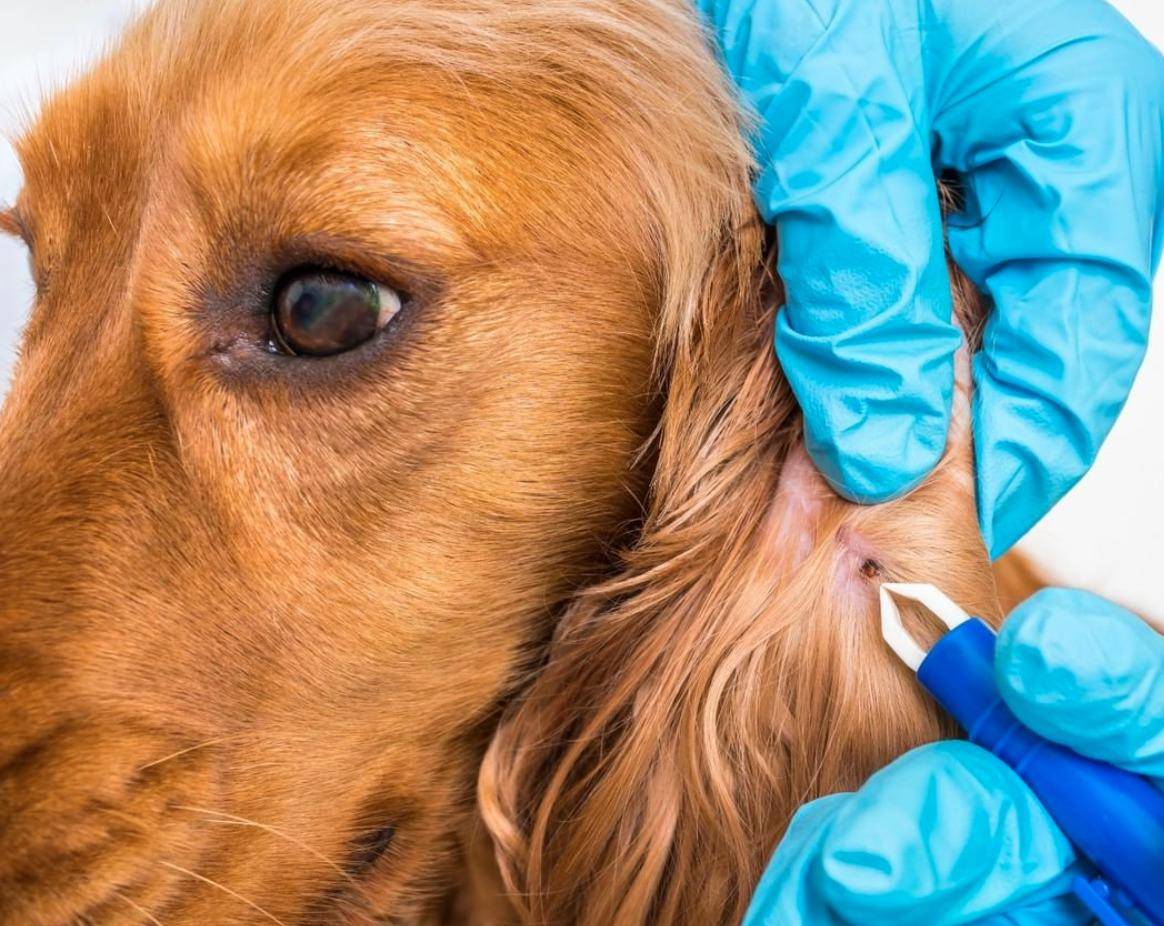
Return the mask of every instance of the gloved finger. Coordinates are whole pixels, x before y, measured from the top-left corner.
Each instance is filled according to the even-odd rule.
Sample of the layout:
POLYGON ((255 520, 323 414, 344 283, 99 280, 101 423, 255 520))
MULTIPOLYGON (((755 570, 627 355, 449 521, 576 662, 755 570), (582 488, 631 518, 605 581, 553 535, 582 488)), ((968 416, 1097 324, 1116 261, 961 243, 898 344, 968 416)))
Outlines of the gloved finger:
POLYGON ((1043 590, 1015 609, 1000 631, 995 665, 1000 691, 1007 704, 1023 723, 1040 734, 1088 756, 1120 765, 1138 773, 1164 779, 1164 638, 1132 613, 1090 593, 1063 589, 1043 590))
POLYGON ((809 803, 797 813, 754 894, 743 926, 858 926, 980 923, 995 926, 1070 926, 1088 922, 1088 916, 1068 889, 1076 870, 1071 848, 1037 801, 1012 771, 988 753, 964 742, 938 744, 913 751, 873 777, 859 793, 834 795, 809 803))
POLYGON ((760 118, 756 147, 761 169, 755 192, 761 212, 778 229, 780 274, 788 298, 777 319, 775 343, 782 367, 805 413, 807 449, 818 468, 838 492, 861 502, 884 501, 915 487, 937 463, 945 447, 953 384, 953 356, 962 339, 953 322, 940 212, 921 95, 918 5, 914 3, 870 3, 865 0, 760 0, 745 4, 703 0, 701 5, 716 28, 729 67, 760 118))
POLYGON ((876 775, 837 812, 821 845, 818 867, 813 877, 830 910, 843 912, 845 923, 894 926, 975 923, 1008 914, 1012 923, 1084 924, 1090 919, 1080 904, 1068 896, 1076 862, 1071 846, 1021 779, 997 758, 967 742, 945 742, 914 750, 876 775), (1034 916, 1054 910, 1054 920, 1034 920, 1034 916))
POLYGON ((1151 279, 1160 255, 1164 217, 1161 183, 1164 170, 1164 60, 1113 9, 1097 0, 1033 0, 1019 11, 978 4, 943 4, 954 28, 974 34, 965 55, 950 54, 947 94, 934 117, 941 165, 964 172, 967 193, 966 214, 951 220, 949 238, 954 259, 995 304, 975 366, 975 444, 978 464, 980 521, 991 554, 999 557, 1086 473, 1125 402, 1145 352, 1151 305, 1151 279), (980 73, 970 73, 974 60, 997 62, 980 73), (961 21, 986 16, 984 23, 961 21))
POLYGON ((788 926, 806 924, 817 926, 843 926, 846 922, 825 906, 824 899, 816 885, 814 872, 821 845, 836 814, 853 795, 846 793, 828 796, 806 804, 795 815, 753 895, 742 926, 788 926))

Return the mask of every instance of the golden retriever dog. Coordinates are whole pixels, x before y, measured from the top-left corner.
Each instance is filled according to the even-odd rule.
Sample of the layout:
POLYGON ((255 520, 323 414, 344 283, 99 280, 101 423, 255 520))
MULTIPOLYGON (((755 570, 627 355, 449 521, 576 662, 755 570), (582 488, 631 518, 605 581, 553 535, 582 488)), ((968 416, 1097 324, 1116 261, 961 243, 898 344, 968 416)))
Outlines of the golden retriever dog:
POLYGON ((89 74, 53 98, 19 146, 27 185, 0 225, 27 241, 39 290, 0 430, 0 926, 427 923, 697 926, 735 923, 793 810, 812 797, 852 786, 911 746, 952 732, 879 640, 875 591, 882 580, 934 581, 968 609, 997 621, 1001 602, 976 527, 967 438, 956 428, 948 460, 920 491, 877 509, 846 505, 827 491, 801 449, 798 411, 769 346, 778 293, 764 231, 751 203, 747 123, 687 0, 161 0, 89 74))

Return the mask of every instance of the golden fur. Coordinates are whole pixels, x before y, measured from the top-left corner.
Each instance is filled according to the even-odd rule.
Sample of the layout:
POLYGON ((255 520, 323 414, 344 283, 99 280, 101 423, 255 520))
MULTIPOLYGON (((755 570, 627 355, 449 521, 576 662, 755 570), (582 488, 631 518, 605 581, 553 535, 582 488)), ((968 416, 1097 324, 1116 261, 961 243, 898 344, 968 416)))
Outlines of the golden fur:
POLYGON ((975 523, 966 437, 927 486, 893 505, 858 509, 831 496, 800 451, 797 410, 768 344, 777 293, 749 193, 751 166, 734 97, 684 0, 162 0, 90 74, 54 98, 20 146, 27 186, 3 228, 28 239, 39 292, 0 427, 0 821, 0 926, 520 922, 587 926, 734 923, 793 809, 816 795, 852 786, 903 750, 949 731, 877 639, 874 590, 883 579, 936 581, 968 608, 997 619, 1000 605, 975 523), (394 332, 330 360, 275 357, 260 349, 270 291, 280 274, 303 263, 333 265, 394 283, 412 296, 394 332))

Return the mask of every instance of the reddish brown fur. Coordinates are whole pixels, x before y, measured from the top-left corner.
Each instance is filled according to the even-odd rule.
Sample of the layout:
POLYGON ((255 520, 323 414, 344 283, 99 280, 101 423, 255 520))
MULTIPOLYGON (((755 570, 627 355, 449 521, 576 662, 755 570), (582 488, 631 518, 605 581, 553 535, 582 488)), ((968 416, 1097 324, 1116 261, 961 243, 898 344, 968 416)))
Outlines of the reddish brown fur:
POLYGON ((54 99, 20 147, 28 185, 1 228, 28 237, 40 291, 0 430, 0 767, 0 926, 143 923, 503 922, 574 924, 733 923, 793 808, 814 795, 858 784, 873 768, 944 729, 877 640, 873 593, 880 578, 935 580, 968 607, 997 617, 999 602, 976 531, 965 442, 926 487, 894 505, 860 510, 832 498, 800 461, 779 481, 800 434, 796 409, 769 350, 772 305, 735 101, 682 0, 164 0, 95 71, 54 99), (366 350, 325 361, 276 359, 257 349, 271 281, 301 262, 334 263, 394 282, 417 297, 399 331, 366 350), (491 872, 494 853, 514 904, 498 896, 491 872), (377 858, 375 833, 389 825, 395 836, 377 858))

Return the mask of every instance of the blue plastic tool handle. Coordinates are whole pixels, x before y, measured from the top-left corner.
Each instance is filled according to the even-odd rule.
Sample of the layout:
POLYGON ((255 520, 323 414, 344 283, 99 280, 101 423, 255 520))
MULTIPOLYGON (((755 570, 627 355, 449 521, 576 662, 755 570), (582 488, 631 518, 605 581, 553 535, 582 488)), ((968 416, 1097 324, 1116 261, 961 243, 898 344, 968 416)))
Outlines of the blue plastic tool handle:
POLYGON ((1100 878, 1088 878, 1077 875, 1072 884, 1072 889, 1089 911, 1095 915, 1098 926, 1133 926, 1117 908, 1116 903, 1125 908, 1132 907, 1132 902, 1123 896, 1100 878))
POLYGON ((994 675, 995 634, 984 622, 972 618, 941 637, 917 670, 919 680, 966 731, 970 740, 999 757, 1021 776, 1081 855, 1093 864, 1103 879, 1077 884, 1077 891, 1086 903, 1088 891, 1107 906, 1105 923, 1123 926, 1112 907, 1121 902, 1131 906, 1153 926, 1164 926, 1164 794, 1142 776, 1086 757, 1043 738, 1024 726, 1002 701, 994 675))

